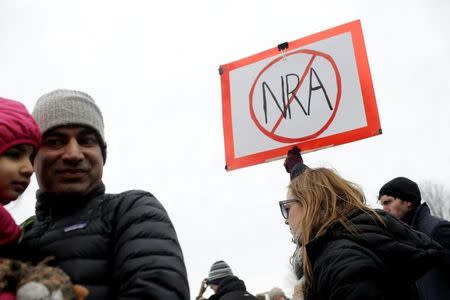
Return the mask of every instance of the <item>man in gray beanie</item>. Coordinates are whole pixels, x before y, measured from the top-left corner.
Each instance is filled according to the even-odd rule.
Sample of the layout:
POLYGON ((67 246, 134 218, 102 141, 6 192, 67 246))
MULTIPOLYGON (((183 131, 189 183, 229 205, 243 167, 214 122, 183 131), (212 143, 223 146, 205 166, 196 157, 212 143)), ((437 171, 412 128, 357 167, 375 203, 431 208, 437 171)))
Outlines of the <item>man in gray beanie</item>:
POLYGON ((202 281, 199 293, 195 300, 204 300, 203 294, 208 286, 216 293, 207 299, 209 300, 256 300, 258 299, 246 291, 246 287, 244 282, 234 275, 231 269, 227 263, 222 260, 216 262, 211 266, 208 277, 202 281))
POLYGON ((103 168, 106 158, 106 146, 102 113, 91 97, 86 93, 70 90, 57 90, 41 96, 33 109, 33 114, 42 132, 42 145, 35 158, 34 165, 39 188, 37 194, 36 215, 26 221, 23 236, 18 253, 19 258, 36 263, 49 256, 55 257, 54 263, 68 274, 74 283, 84 285, 89 291, 88 299, 136 299, 185 300, 189 299, 189 290, 184 260, 174 227, 161 203, 149 192, 133 190, 117 194, 106 194, 102 180, 103 168))
MULTIPOLYGON (((425 202, 421 204, 421 194, 418 185, 413 181, 405 177, 397 177, 384 184, 380 189, 378 198, 384 210, 409 225, 416 230, 424 233, 439 243, 450 252, 450 222, 431 215, 430 210, 425 202)), ((440 266, 432 269, 416 282, 417 287, 420 295, 420 299, 428 299, 439 300, 450 299, 450 261, 448 266, 440 266)))

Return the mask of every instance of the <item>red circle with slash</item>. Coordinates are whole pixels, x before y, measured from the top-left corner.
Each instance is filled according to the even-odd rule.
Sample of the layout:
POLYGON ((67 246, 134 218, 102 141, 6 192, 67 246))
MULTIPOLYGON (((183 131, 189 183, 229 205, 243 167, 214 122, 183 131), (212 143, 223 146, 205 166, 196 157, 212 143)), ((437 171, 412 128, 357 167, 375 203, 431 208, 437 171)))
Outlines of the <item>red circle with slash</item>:
POLYGON ((340 101, 342 89, 341 86, 341 79, 339 71, 336 64, 330 55, 318 51, 306 49, 301 49, 276 58, 263 68, 256 78, 251 88, 249 95, 250 116, 255 124, 265 135, 274 140, 285 143, 299 142, 315 138, 325 131, 331 124, 337 112, 340 101), (275 127, 270 131, 265 128, 259 121, 253 109, 253 97, 256 85, 261 76, 272 66, 281 60, 286 56, 302 54, 312 55, 310 62, 305 71, 308 71, 315 57, 319 56, 327 60, 331 65, 335 73, 337 89, 335 107, 330 117, 319 130, 307 136, 296 138, 287 137, 275 134, 275 130, 281 121, 282 115, 280 117, 275 127))

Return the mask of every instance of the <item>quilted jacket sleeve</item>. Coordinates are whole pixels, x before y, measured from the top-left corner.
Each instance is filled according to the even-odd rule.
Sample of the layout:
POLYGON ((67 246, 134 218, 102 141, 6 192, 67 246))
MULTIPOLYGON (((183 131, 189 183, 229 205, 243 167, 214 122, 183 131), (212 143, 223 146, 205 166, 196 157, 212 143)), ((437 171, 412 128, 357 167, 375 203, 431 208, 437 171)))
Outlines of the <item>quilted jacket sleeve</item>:
POLYGON ((119 200, 115 213, 114 244, 114 249, 113 283, 118 289, 118 299, 148 299, 157 300, 161 299, 182 300, 189 300, 189 290, 186 271, 183 256, 175 230, 167 213, 158 200, 150 193, 139 191, 131 191, 125 193, 123 198, 119 200))

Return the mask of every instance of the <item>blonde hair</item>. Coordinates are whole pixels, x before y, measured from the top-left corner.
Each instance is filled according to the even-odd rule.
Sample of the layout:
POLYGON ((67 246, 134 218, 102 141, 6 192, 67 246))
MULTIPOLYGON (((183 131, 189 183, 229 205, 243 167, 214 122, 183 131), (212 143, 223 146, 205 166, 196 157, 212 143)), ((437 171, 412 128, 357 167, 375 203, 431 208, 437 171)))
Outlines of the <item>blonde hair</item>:
POLYGON ((313 279, 312 268, 305 246, 314 238, 323 234, 330 225, 334 223, 339 223, 352 234, 357 234, 357 229, 346 217, 352 210, 357 209, 364 211, 383 224, 384 223, 377 213, 368 207, 363 193, 357 185, 344 179, 331 169, 325 168, 308 169, 301 174, 293 179, 289 185, 289 189, 292 196, 299 200, 300 204, 304 209, 304 215, 299 222, 300 233, 295 236, 296 241, 302 248, 302 266, 307 285, 310 285, 313 279))

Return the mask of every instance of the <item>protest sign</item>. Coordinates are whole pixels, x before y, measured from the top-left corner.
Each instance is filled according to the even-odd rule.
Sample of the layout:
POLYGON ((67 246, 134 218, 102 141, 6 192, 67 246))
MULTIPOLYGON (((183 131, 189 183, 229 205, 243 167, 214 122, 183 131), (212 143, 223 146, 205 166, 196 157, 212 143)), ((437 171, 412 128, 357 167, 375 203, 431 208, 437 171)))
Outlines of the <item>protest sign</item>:
POLYGON ((350 142, 380 134, 381 128, 360 21, 358 20, 310 36, 286 43, 249 57, 221 66, 219 70, 221 77, 224 135, 225 143, 226 169, 231 170, 284 157, 289 149, 296 145, 306 152, 350 142))

